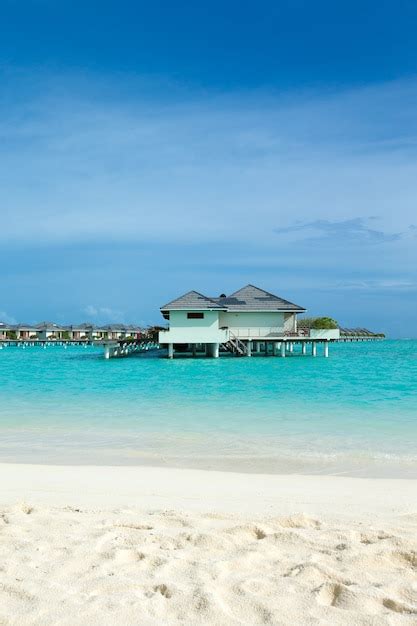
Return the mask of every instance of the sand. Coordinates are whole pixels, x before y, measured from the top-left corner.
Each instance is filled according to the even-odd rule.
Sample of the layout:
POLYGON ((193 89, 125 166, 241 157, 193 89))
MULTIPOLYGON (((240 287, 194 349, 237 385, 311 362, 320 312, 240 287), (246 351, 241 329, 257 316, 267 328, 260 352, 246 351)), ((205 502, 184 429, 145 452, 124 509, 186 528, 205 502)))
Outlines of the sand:
POLYGON ((417 481, 402 479, 367 479, 330 476, 254 475, 143 467, 81 467, 0 465, 0 625, 185 625, 212 624, 354 625, 417 624, 417 481))

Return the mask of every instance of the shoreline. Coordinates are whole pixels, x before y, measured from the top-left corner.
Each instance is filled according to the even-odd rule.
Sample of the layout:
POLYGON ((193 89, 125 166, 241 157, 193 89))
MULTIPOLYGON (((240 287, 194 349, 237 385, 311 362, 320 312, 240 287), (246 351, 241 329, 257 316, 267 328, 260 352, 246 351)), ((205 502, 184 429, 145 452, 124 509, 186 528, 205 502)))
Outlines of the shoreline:
POLYGON ((50 465, 14 463, 0 463, 0 505, 21 500, 55 506, 73 504, 109 507, 131 505, 146 509, 164 506, 196 511, 217 510, 228 513, 248 514, 309 513, 346 516, 348 508, 354 515, 401 515, 417 513, 417 478, 372 478, 328 475, 278 474, 243 473, 225 471, 146 466, 50 465))
POLYGON ((268 457, 204 456, 185 457, 181 456, 171 457, 167 455, 156 457, 152 455, 140 455, 134 450, 130 456, 127 452, 121 459, 119 451, 115 451, 114 458, 109 454, 110 450, 105 450, 103 462, 103 449, 78 451, 76 455, 69 456, 66 451, 62 454, 43 451, 41 460, 41 452, 29 456, 26 451, 20 460, 18 449, 13 450, 13 455, 2 452, 0 465, 68 467, 129 468, 148 468, 168 470, 215 472, 231 474, 267 476, 330 477, 360 478, 374 480, 417 480, 417 464, 415 460, 372 459, 356 460, 354 464, 345 460, 312 460, 281 457, 274 458, 268 457))

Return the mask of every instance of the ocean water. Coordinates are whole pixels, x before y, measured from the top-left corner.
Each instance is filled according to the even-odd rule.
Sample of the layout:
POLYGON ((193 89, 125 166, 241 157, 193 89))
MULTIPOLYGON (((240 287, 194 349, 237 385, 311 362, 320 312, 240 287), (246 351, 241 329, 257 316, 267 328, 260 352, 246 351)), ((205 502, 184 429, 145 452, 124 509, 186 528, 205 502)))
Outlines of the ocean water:
POLYGON ((417 476, 417 340, 389 341, 371 343, 331 344, 329 358, 307 356, 296 353, 286 359, 269 357, 205 359, 177 358, 171 361, 153 354, 105 361, 100 347, 3 348, 0 352, 0 462, 15 462, 105 464, 144 464, 254 472, 284 472, 387 476, 417 476))

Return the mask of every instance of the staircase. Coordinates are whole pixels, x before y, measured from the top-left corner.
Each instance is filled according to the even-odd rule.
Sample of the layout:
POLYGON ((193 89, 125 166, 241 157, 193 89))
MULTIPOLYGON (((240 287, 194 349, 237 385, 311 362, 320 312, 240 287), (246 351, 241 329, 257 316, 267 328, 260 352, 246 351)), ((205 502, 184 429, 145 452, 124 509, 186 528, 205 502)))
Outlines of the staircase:
POLYGON ((231 332, 229 330, 229 340, 221 345, 222 347, 236 356, 247 356, 247 348, 244 342, 243 342, 231 332))

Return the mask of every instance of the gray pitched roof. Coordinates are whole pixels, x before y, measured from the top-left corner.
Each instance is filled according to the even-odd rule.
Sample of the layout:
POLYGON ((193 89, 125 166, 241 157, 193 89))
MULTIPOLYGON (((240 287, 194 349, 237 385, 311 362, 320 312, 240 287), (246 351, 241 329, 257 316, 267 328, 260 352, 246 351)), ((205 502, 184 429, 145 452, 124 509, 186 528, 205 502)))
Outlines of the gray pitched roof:
POLYGON ((291 311, 302 312, 306 309, 289 301, 268 292, 253 285, 249 284, 228 296, 215 299, 218 303, 226 307, 228 311, 291 311))
POLYGON ((53 322, 44 321, 37 324, 36 324, 35 328, 39 330, 63 330, 63 327, 53 322))
POLYGON ((84 322, 84 323, 70 325, 68 328, 72 330, 91 330, 95 328, 95 324, 94 326, 93 324, 88 322, 84 322))
POLYGON ((123 324, 117 324, 113 323, 111 324, 104 325, 98 328, 98 330, 112 331, 116 332, 121 331, 125 331, 127 327, 123 324))
POLYGON ((226 308, 212 299, 205 296, 195 291, 191 291, 161 307, 161 311, 180 310, 193 310, 198 311, 205 310, 220 309, 225 310, 226 308))
POLYGON ((229 296, 212 298, 207 297, 195 291, 191 291, 175 300, 161 307, 161 311, 180 310, 207 310, 216 309, 230 311, 275 311, 302 312, 306 310, 302 307, 250 284, 233 293, 229 296))
POLYGON ((16 330, 28 330, 37 331, 38 329, 38 327, 33 325, 34 324, 21 323, 19 323, 15 325, 12 327, 16 330))

